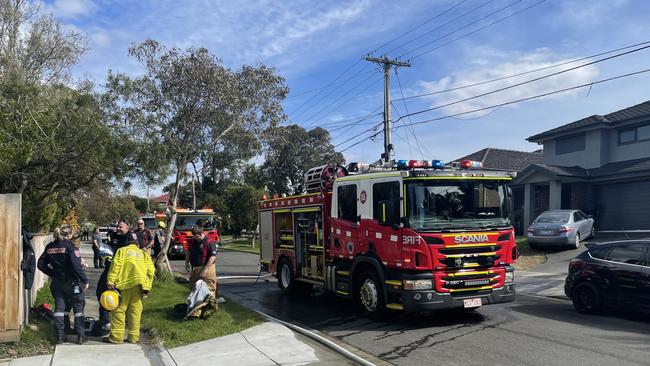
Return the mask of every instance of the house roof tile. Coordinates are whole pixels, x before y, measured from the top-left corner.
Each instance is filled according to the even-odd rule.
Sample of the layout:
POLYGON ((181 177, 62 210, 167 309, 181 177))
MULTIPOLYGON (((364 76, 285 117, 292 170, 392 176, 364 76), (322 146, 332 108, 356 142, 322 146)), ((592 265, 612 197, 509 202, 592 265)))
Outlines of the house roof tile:
POLYGON ((520 172, 531 164, 536 163, 541 163, 542 159, 542 155, 541 152, 526 152, 492 148, 486 148, 455 160, 455 161, 470 160, 479 161, 483 163, 484 168, 495 170, 513 171, 520 172))

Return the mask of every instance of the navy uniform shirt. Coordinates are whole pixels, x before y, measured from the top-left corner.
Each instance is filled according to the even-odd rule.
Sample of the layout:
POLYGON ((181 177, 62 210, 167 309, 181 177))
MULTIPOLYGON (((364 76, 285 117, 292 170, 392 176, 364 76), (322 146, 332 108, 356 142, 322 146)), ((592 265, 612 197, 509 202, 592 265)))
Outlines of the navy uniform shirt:
POLYGON ((139 246, 142 249, 146 248, 149 243, 152 239, 152 235, 150 230, 147 228, 143 228, 145 229, 138 229, 134 232, 136 233, 139 246))
POLYGON ((208 261, 210 257, 217 255, 217 243, 211 240, 206 236, 204 239, 200 240, 191 239, 189 243, 189 252, 190 262, 193 267, 199 267, 205 265, 208 261))
POLYGON ((130 231, 125 234, 121 234, 116 232, 111 238, 110 244, 112 248, 114 253, 117 253, 117 250, 122 247, 127 246, 130 241, 131 240, 135 240, 137 243, 137 236, 134 232, 130 231))
POLYGON ((54 280, 69 283, 77 282, 84 285, 88 283, 88 279, 81 263, 81 256, 79 251, 70 240, 57 240, 48 244, 38 261, 38 269, 54 280))

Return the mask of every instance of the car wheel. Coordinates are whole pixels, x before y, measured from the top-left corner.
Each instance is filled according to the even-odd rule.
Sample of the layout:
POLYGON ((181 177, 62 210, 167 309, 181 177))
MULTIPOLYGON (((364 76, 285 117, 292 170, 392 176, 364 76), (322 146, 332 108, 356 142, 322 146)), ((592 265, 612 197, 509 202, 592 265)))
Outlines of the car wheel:
POLYGON ((586 281, 575 286, 572 292, 572 301, 575 309, 579 312, 585 314, 599 314, 602 308, 602 298, 599 291, 596 286, 586 281))
POLYGON ((574 249, 578 249, 580 246, 580 234, 578 233, 576 233, 574 245, 574 249))
POLYGON ((357 281, 355 296, 355 301, 360 312, 365 316, 374 319, 381 319, 385 314, 386 310, 384 300, 383 287, 376 272, 372 270, 367 270, 360 275, 357 281))

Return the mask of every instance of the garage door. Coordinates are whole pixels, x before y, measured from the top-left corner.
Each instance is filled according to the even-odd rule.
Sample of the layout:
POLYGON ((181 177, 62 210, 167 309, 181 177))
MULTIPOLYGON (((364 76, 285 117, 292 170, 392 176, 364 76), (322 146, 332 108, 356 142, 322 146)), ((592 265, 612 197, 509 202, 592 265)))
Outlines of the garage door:
POLYGON ((596 206, 598 210, 597 224, 598 230, 650 230, 650 181, 642 181, 638 182, 610 184, 597 186, 597 199, 596 206))

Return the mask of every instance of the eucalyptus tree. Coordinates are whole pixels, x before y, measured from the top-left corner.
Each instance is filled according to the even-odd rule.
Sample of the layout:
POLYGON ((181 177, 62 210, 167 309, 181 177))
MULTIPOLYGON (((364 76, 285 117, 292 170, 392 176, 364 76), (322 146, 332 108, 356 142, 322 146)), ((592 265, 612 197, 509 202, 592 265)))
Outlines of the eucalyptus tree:
MULTIPOLYGON (((148 40, 130 47, 129 55, 135 58, 143 68, 143 73, 137 76, 109 72, 102 104, 106 115, 112 123, 134 139, 137 149, 133 151, 134 161, 144 162, 140 172, 153 178, 165 177, 168 168, 171 172, 173 182, 170 224, 161 254, 167 253, 176 219, 176 208, 181 184, 187 178, 190 165, 207 165, 207 158, 229 146, 229 142, 242 140, 243 135, 259 140, 265 130, 275 127, 286 118, 281 104, 288 91, 281 76, 272 68, 263 65, 244 66, 237 70, 232 70, 225 66, 221 60, 204 48, 168 48, 153 40, 148 40)), ((156 264, 158 270, 170 270, 166 255, 160 255, 156 264)), ((232 153, 227 148, 224 153, 232 153)))

